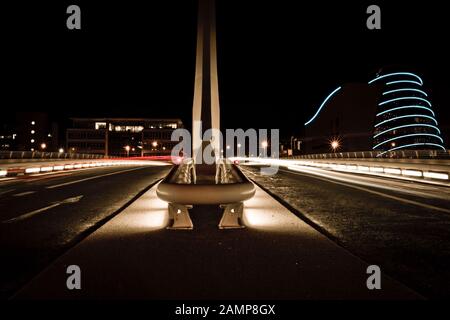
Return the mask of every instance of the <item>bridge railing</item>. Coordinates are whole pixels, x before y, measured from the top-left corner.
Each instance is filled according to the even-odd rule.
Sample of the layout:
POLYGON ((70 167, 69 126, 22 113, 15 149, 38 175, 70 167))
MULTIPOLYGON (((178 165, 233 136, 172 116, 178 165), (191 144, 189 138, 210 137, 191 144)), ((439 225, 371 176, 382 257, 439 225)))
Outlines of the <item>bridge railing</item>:
POLYGON ((74 153, 52 152, 30 151, 0 151, 0 159, 99 159, 114 158, 112 157, 107 157, 103 155, 95 154, 84 154, 74 153))
POLYGON ((398 150, 396 151, 387 152, 379 151, 369 151, 347 152, 339 152, 318 154, 314 154, 291 156, 285 158, 292 159, 308 159, 312 160, 317 159, 378 159, 444 159, 450 159, 450 150, 398 150))

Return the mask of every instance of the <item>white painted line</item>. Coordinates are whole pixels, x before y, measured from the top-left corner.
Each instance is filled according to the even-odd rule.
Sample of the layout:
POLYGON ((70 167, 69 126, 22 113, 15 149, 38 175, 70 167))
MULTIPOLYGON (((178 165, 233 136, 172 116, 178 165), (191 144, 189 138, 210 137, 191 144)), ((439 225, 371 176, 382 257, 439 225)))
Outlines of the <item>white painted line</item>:
POLYGON ((86 181, 99 178, 113 175, 123 173, 140 169, 143 169, 143 167, 138 167, 140 168, 136 168, 124 170, 96 176, 86 178, 74 181, 72 181, 60 184, 49 186, 45 188, 49 189, 52 189, 64 186, 75 184, 77 183, 86 181))
POLYGON ((31 194, 36 193, 36 191, 26 191, 28 192, 24 192, 12 195, 14 197, 19 197, 31 194))
POLYGON ((2 223, 9 223, 21 221, 32 217, 35 216, 35 215, 53 208, 59 206, 63 204, 75 203, 79 201, 80 201, 83 196, 84 195, 82 195, 70 198, 57 202, 54 203, 46 207, 32 211, 28 213, 19 216, 8 220, 2 221, 2 223))
POLYGON ((1 190, 0 195, 4 195, 4 194, 17 190, 15 189, 8 189, 3 191, 2 192, 1 190))
POLYGON ((445 173, 431 172, 423 172, 423 176, 427 178, 439 179, 444 180, 449 180, 449 175, 445 173))
POLYGON ((26 168, 25 171, 25 173, 39 173, 41 169, 42 168, 26 168))

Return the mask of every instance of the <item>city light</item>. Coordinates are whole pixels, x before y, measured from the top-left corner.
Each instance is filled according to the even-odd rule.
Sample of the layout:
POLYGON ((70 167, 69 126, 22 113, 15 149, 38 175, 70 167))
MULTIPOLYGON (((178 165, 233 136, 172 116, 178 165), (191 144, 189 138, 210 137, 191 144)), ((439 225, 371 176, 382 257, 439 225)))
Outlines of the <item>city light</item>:
MULTIPOLYGON (((393 107, 383 108, 375 115, 382 118, 375 128, 383 125, 383 129, 375 129, 373 150, 380 149, 385 151, 378 155, 379 157, 387 152, 415 146, 438 146, 442 147, 439 142, 443 143, 435 116, 431 102, 425 98, 429 96, 425 91, 415 88, 410 85, 400 88, 396 88, 383 92, 383 96, 394 94, 394 98, 377 103, 381 107, 393 103, 393 107), (416 100, 418 104, 404 105, 398 103, 404 100, 416 100), (402 111, 409 111, 406 109, 415 109, 413 113, 406 114, 402 111), (411 96, 415 92, 419 93, 424 97, 411 96), (435 125, 427 123, 427 119, 433 121, 435 125), (401 92, 406 92, 406 96, 401 96, 401 92), (417 142, 417 137, 420 137, 422 142, 417 142), (440 140, 438 142, 433 139, 427 138, 430 137, 440 140), (426 114, 419 114, 424 109, 426 114), (421 105, 421 102, 425 102, 427 106, 421 105), (391 122, 395 124, 390 127, 391 122), (404 130, 396 131, 403 128, 404 130), (385 133, 387 137, 384 137, 385 133)), ((388 82, 387 85, 396 84, 413 84, 422 86, 423 82, 421 78, 413 73, 403 72, 397 72, 384 75, 376 78, 368 83, 387 77, 403 75, 416 77, 415 81, 402 79, 395 81, 388 82)))
POLYGON ((410 105, 412 106, 404 106, 393 108, 386 110, 383 111, 375 115, 378 116, 394 111, 404 109, 416 108, 417 109, 423 109, 427 110, 431 112, 434 117, 435 115, 432 109, 429 108, 424 106, 414 105, 410 105))
POLYGON ((441 133, 439 129, 439 128, 435 127, 437 126, 426 124, 407 124, 409 125, 397 126, 399 127, 390 128, 386 130, 375 135, 374 136, 375 139, 377 137, 388 132, 396 130, 407 127, 422 127, 420 126, 430 127, 436 129, 436 130, 439 134, 441 133))
POLYGON ((153 141, 152 144, 153 147, 157 147, 158 145, 157 141, 153 141))
POLYGON ((391 118, 381 122, 375 125, 375 127, 377 127, 388 122, 400 119, 407 118, 418 118, 422 117, 423 118, 427 118, 434 121, 436 125, 437 124, 438 124, 436 120, 432 117, 426 115, 416 114, 411 114, 413 115, 398 116, 400 117, 391 118))
POLYGON ((63 148, 59 148, 58 152, 59 150, 59 153, 64 153, 64 149, 63 148))
POLYGON ((407 91, 411 91, 418 92, 426 96, 428 96, 429 95, 425 92, 421 90, 413 88, 400 88, 402 89, 397 89, 388 91, 383 93, 383 95, 385 95, 398 92, 407 91))
POLYGON ((384 141, 374 146, 373 149, 375 149, 380 146, 391 141, 403 138, 421 136, 428 136, 433 137, 439 139, 443 144, 443 139, 439 136, 434 134, 422 133, 418 133, 416 134, 410 134, 398 136, 384 141))
POLYGON ((339 87, 337 88, 327 96, 320 106, 317 111, 311 119, 304 124, 305 126, 311 123, 317 116, 330 98, 338 92, 341 88, 342 87, 339 87))
POLYGON ((333 151, 337 150, 339 148, 340 144, 338 140, 335 140, 331 141, 331 147, 333 151))
POLYGON ((268 142, 267 141, 263 141, 261 145, 262 145, 263 148, 267 148, 268 146, 268 142))
POLYGON ((41 143, 40 147, 42 148, 40 149, 46 149, 47 146, 46 143, 41 143))
POLYGON ((372 84, 374 82, 387 77, 402 75, 411 76, 416 78, 420 83, 418 84, 422 85, 423 83, 422 79, 417 75, 413 73, 407 72, 398 72, 394 73, 391 73, 380 76, 379 76, 368 82, 368 84, 372 84))
POLYGON ((426 103, 431 107, 432 105, 429 101, 423 98, 411 96, 407 96, 409 97, 401 97, 384 101, 380 103, 379 102, 379 106, 381 106, 390 103, 402 100, 417 100, 422 101, 426 103))
POLYGON ((31 130, 31 134, 35 134, 35 130, 31 130))
POLYGON ((31 125, 35 125, 35 121, 31 121, 31 125))
POLYGON ((400 83, 404 83, 415 84, 421 86, 422 86, 422 84, 416 81, 408 80, 397 80, 399 81, 395 81, 387 82, 386 85, 391 85, 400 83))

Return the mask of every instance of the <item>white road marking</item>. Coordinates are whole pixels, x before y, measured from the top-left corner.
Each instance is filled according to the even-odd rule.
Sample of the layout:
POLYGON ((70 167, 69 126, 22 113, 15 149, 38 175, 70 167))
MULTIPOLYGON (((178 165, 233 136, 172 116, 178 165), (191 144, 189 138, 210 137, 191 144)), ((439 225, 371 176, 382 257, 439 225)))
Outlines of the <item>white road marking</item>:
POLYGON ((60 187, 74 184, 94 179, 112 175, 123 173, 140 169, 142 169, 145 167, 138 167, 140 168, 136 168, 124 170, 96 176, 86 178, 74 181, 72 181, 60 184, 49 186, 45 188, 49 189, 52 189, 60 187))
POLYGON ((8 220, 2 221, 2 223, 10 223, 24 220, 34 216, 35 215, 53 208, 59 206, 63 204, 75 203, 79 201, 80 201, 83 196, 84 195, 82 195, 70 198, 57 202, 54 203, 46 207, 39 209, 33 211, 19 216, 8 220))
POLYGON ((28 191, 24 192, 12 195, 14 197, 19 197, 31 194, 36 193, 36 191, 28 191))
POLYGON ((16 190, 17 189, 7 189, 9 190, 5 190, 0 192, 0 196, 5 194, 16 190))

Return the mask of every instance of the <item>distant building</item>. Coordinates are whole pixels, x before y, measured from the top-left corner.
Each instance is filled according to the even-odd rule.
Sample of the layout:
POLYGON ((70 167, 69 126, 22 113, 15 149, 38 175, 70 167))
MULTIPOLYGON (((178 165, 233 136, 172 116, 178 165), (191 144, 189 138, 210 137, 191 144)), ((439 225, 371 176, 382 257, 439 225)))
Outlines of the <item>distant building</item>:
POLYGON ((72 118, 73 127, 68 129, 66 133, 66 148, 68 152, 99 154, 114 156, 137 156, 160 155, 169 155, 172 149, 178 142, 171 142, 171 135, 174 130, 183 127, 183 122, 179 119, 156 119, 134 118, 72 118))
POLYGON ((314 115, 305 124, 305 133, 302 139, 302 153, 330 153, 334 151, 367 151, 372 149, 372 143, 374 119, 380 90, 378 87, 359 83, 350 83, 337 88, 328 95, 319 106, 314 115))
POLYGON ((17 132, 14 128, 14 126, 7 124, 1 124, 0 127, 0 151, 6 151, 15 150, 16 146, 17 138, 17 132))
POLYGON ((444 144, 431 102, 424 88, 422 79, 416 74, 405 72, 398 73, 381 74, 369 82, 369 85, 376 86, 382 88, 382 93, 378 101, 378 106, 375 118, 373 141, 373 149, 387 152, 392 151, 406 149, 444 149, 444 144))
POLYGON ((60 148, 58 140, 58 125, 50 120, 47 113, 39 112, 16 112, 15 127, 15 132, 11 132, 11 134, 15 134, 14 150, 23 151, 56 151, 60 148))
POLYGON ((423 81, 418 75, 408 72, 385 72, 378 75, 366 84, 347 84, 337 88, 326 97, 315 113, 305 124, 305 133, 302 139, 303 153, 325 153, 338 152, 369 151, 373 150, 385 152, 408 149, 421 150, 445 150, 443 139, 429 98, 423 87, 423 81))

